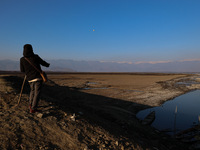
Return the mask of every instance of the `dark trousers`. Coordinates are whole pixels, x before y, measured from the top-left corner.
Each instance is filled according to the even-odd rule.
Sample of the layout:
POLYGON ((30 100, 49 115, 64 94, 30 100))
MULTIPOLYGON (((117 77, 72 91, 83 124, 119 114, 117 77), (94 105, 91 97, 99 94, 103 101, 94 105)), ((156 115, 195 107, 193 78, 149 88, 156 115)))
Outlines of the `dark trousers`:
POLYGON ((37 109, 39 100, 40 100, 40 95, 42 87, 42 81, 38 81, 34 82, 30 82, 29 85, 30 83, 30 87, 31 91, 30 89, 30 95, 29 104, 30 104, 32 109, 34 110, 37 109))

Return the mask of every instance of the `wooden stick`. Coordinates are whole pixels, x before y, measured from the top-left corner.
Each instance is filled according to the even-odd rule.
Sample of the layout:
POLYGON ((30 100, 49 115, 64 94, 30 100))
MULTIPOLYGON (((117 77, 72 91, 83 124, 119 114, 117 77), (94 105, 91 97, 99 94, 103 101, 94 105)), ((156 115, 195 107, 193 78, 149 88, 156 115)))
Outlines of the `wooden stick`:
POLYGON ((176 105, 175 111, 174 124, 174 137, 176 134, 176 119, 177 111, 177 107, 176 105))
POLYGON ((18 106, 19 105, 21 98, 24 86, 26 80, 26 76, 25 74, 24 80, 22 85, 20 94, 18 102, 18 106))

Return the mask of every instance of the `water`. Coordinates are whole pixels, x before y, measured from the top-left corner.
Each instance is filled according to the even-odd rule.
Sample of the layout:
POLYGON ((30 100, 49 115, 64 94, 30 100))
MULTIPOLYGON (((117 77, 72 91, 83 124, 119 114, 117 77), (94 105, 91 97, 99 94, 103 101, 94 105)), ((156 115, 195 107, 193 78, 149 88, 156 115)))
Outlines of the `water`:
POLYGON ((81 89, 85 90, 98 89, 110 89, 106 87, 85 87, 87 88, 83 88, 81 89))
MULTIPOLYGON (((86 87, 81 89, 85 90, 98 89, 110 89, 107 87, 86 87)), ((99 83, 95 82, 88 82, 87 85, 97 85, 99 83)))
POLYGON ((199 123, 198 117, 200 114, 200 90, 196 90, 185 94, 178 97, 172 100, 165 102, 162 106, 158 107, 156 107, 144 110, 139 112, 137 115, 138 118, 143 120, 150 112, 155 111, 156 115, 156 117, 153 123, 152 122, 152 126, 162 131, 168 131, 168 134, 173 134, 180 131, 190 128, 195 125, 199 123), (177 106, 177 113, 175 113, 176 109, 177 106))
POLYGON ((96 82, 88 82, 87 85, 95 85, 99 83, 96 82))

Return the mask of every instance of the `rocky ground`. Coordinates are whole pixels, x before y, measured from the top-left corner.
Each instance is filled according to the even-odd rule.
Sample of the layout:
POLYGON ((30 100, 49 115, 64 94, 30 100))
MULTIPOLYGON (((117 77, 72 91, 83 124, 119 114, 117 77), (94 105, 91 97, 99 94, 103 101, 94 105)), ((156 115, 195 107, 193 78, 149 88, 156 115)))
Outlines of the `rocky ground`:
MULTIPOLYGON (((19 105, 17 105, 23 79, 23 75, 0 75, 0 149, 4 150, 11 149, 17 149, 21 150, 30 149, 37 150, 41 149, 48 150, 97 150, 124 150, 130 150, 134 149, 143 150, 166 150, 189 149, 190 145, 179 141, 160 132, 147 125, 142 125, 140 121, 135 117, 136 113, 140 110, 154 106, 158 106, 165 101, 191 90, 198 89, 199 84, 192 84, 196 79, 197 75, 154 75, 152 76, 148 75, 141 79, 145 83, 138 84, 137 88, 129 87, 122 85, 125 81, 121 81, 121 87, 114 82, 115 76, 111 76, 112 81, 106 80, 108 77, 102 78, 101 74, 97 76, 83 75, 49 75, 49 81, 44 84, 40 104, 40 109, 43 113, 30 114, 28 108, 28 100, 29 86, 26 82, 21 100, 19 105), (179 84, 178 83, 187 82, 191 84, 179 84)), ((136 79, 131 77, 130 83, 136 79)), ((126 77, 120 76, 121 80, 126 77)))

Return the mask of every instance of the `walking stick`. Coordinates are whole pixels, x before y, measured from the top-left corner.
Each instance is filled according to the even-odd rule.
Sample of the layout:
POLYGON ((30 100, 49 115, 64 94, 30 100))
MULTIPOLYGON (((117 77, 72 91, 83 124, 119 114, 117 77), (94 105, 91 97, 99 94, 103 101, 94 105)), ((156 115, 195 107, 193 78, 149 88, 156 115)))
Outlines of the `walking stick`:
POLYGON ((19 105, 21 98, 23 90, 24 84, 25 84, 26 76, 25 74, 24 80, 22 85, 20 94, 18 102, 18 106, 19 105))

